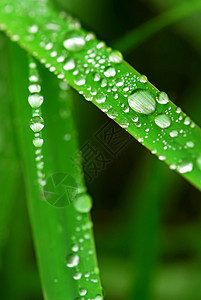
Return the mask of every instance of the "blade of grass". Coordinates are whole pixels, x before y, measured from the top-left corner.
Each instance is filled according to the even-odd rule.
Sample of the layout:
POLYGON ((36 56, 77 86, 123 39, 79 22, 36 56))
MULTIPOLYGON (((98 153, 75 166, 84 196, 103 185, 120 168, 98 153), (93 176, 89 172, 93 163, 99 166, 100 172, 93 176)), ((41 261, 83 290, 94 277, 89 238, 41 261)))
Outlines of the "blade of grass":
MULTIPOLYGON (((17 115, 19 136, 19 144, 24 164, 25 181, 27 186, 28 204, 29 211, 33 232, 44 295, 46 299, 72 299, 86 293, 89 298, 101 297, 101 290, 95 253, 93 238, 91 228, 92 223, 87 212, 80 212, 77 202, 80 198, 74 200, 73 195, 75 187, 84 193, 86 190, 84 186, 80 166, 74 166, 72 161, 77 159, 77 144, 74 132, 74 127, 70 113, 71 107, 69 96, 66 102, 55 101, 58 97, 58 90, 55 89, 55 80, 51 75, 45 73, 45 82, 48 81, 48 92, 44 89, 46 91, 44 104, 42 109, 45 122, 45 127, 43 131, 44 144, 43 148, 44 172, 46 174, 47 182, 52 180, 56 174, 58 182, 62 175, 65 177, 64 190, 62 184, 57 189, 53 187, 51 192, 56 195, 55 201, 66 192, 67 187, 72 188, 70 196, 65 198, 69 203, 65 201, 58 203, 58 201, 52 202, 47 197, 46 201, 41 199, 41 189, 39 185, 36 172, 37 168, 37 163, 34 156, 33 135, 28 125, 31 114, 30 108, 27 100, 28 72, 26 65, 27 61, 23 51, 13 45, 11 47, 12 68, 13 74, 12 79, 15 89, 16 115, 17 115), (69 131, 71 135, 71 139, 67 142, 63 137, 69 131), (62 109, 62 114, 68 117, 63 119, 59 116, 62 109), (14 75, 18 73, 18 78, 14 75), (20 83, 17 78, 21 79, 20 83)), ((85 207, 85 211, 90 209, 90 207, 85 207)))
POLYGON ((169 165, 199 189, 201 189, 201 182, 200 178, 201 170, 201 130, 177 107, 171 102, 165 94, 159 94, 158 90, 135 70, 125 62, 121 60, 121 55, 108 49, 104 43, 100 43, 94 36, 81 29, 73 22, 60 16, 44 3, 29 0, 25 2, 18 0, 14 2, 2 1, 0 5, 0 12, 1 28, 6 30, 12 39, 16 41, 43 62, 53 72, 60 78, 65 78, 72 86, 105 112, 139 141, 169 165))
POLYGON ((0 38, 0 64, 1 72, 2 76, 0 76, 0 125, 0 188, 1 192, 0 201, 1 205, 0 218, 0 268, 3 260, 2 255, 10 233, 10 224, 12 215, 14 200, 14 195, 15 195, 18 182, 19 172, 19 168, 17 156, 16 151, 16 147, 14 142, 13 125, 13 121, 11 109, 12 105, 8 85, 8 81, 9 81, 5 62, 6 52, 6 48, 5 37, 1 33, 0 38))
POLYGON ((148 39, 161 30, 170 25, 178 21, 194 14, 201 10, 201 2, 196 0, 196 1, 187 2, 180 4, 176 7, 162 13, 158 16, 145 23, 139 27, 132 30, 128 32, 122 37, 118 38, 117 40, 112 42, 112 46, 118 49, 124 53, 128 53, 137 47, 138 47, 148 39))

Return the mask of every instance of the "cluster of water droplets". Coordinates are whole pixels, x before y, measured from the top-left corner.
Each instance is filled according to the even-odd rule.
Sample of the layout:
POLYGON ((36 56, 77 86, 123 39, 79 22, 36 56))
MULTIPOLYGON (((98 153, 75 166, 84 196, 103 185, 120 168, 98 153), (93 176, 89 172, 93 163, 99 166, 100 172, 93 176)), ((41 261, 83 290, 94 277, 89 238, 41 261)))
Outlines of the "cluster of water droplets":
MULTIPOLYGON (((83 94, 86 100, 92 101, 104 112, 111 118, 117 121, 121 127, 126 128, 129 132, 134 133, 138 141, 150 147, 151 143, 153 144, 152 153, 157 154, 160 160, 165 160, 171 164, 171 169, 175 169, 182 173, 191 172, 195 165, 200 169, 200 154, 193 158, 194 161, 189 161, 189 152, 197 146, 190 133, 193 128, 194 124, 187 116, 186 118, 179 108, 176 109, 170 102, 167 94, 163 92, 157 92, 155 88, 149 84, 147 77, 125 67, 122 55, 119 51, 114 51, 106 46, 104 42, 98 41, 93 33, 86 32, 80 28, 80 23, 65 13, 60 13, 61 19, 55 20, 49 11, 48 22, 44 25, 38 25, 33 23, 27 28, 22 28, 23 34, 26 41, 31 43, 37 40, 40 48, 40 56, 37 52, 33 53, 36 57, 40 57, 41 61, 50 71, 55 73, 61 79, 67 77, 70 83, 78 89, 80 94, 83 94), (184 151, 184 149, 187 157, 178 153, 184 151), (175 156, 175 163, 171 158, 175 156), (41 58, 44 52, 44 58, 41 58), (184 124, 186 129, 182 128, 184 124), (64 19, 66 23, 64 27, 64 19)), ((44 0, 39 12, 41 16, 45 15, 45 2, 44 0)), ((12 2, 5 9, 5 13, 8 14, 12 11, 12 2)), ((19 40, 20 36, 10 34, 13 40, 19 40)), ((66 141, 70 137, 66 135, 66 141)))
POLYGON ((83 194, 78 194, 77 198, 74 202, 74 206, 77 213, 76 221, 77 225, 75 229, 75 232, 72 238, 71 250, 66 259, 66 265, 72 272, 73 279, 76 281, 79 287, 79 294, 76 299, 103 300, 102 295, 98 294, 91 298, 88 295, 91 284, 99 289, 100 285, 99 280, 99 269, 96 267, 95 262, 91 264, 91 258, 93 262, 94 248, 91 232, 91 229, 93 225, 88 217, 88 213, 92 206, 92 201, 90 196, 85 193, 81 193, 83 194))
POLYGON ((30 128, 33 132, 34 136, 33 140, 33 144, 36 150, 35 151, 35 156, 37 171, 38 182, 41 188, 43 188, 46 184, 44 169, 44 164, 42 150, 43 143, 44 141, 42 137, 42 131, 44 127, 44 121, 42 117, 41 106, 43 102, 43 97, 40 92, 41 92, 41 86, 39 82, 39 77, 36 64, 34 60, 30 58, 29 67, 29 85, 28 87, 29 91, 28 102, 30 106, 32 109, 32 116, 29 123, 30 128))

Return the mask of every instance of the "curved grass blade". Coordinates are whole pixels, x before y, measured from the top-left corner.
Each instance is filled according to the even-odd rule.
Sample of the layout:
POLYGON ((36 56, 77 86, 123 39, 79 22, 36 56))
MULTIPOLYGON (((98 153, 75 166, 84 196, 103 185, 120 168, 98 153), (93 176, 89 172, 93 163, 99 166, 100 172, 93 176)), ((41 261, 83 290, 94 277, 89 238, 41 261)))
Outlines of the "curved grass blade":
MULTIPOLYGON (((28 79, 27 60, 22 50, 12 45, 11 49, 12 65, 13 74, 19 73, 20 83, 14 75, 12 79, 15 90, 14 94, 19 136, 19 144, 24 164, 24 170, 28 199, 28 205, 39 267, 45 299, 73 299, 80 296, 97 299, 102 299, 101 289, 91 228, 92 224, 88 213, 91 207, 91 202, 84 185, 79 163, 76 167, 72 162, 77 159, 77 144, 71 114, 71 106, 68 92, 67 99, 58 100, 60 92, 57 88, 57 83, 51 74, 45 73, 45 80, 48 84, 48 93, 44 87, 44 103, 38 110, 42 109, 45 127, 42 129, 43 153, 39 153, 41 148, 40 144, 33 144, 33 140, 37 138, 33 133, 29 126, 33 125, 32 120, 29 125, 29 119, 34 117, 27 99, 29 95, 28 90, 28 79), (72 137, 68 140, 64 138, 68 131, 72 137), (42 178, 48 182, 37 181, 42 178), (45 166, 40 170, 41 164, 45 166)), ((42 86, 38 79, 36 84, 42 86)))
POLYGON ((141 75, 123 60, 121 54, 106 47, 104 43, 99 41, 91 34, 80 28, 76 22, 63 13, 59 15, 44 3, 29 0, 25 2, 20 0, 14 2, 2 1, 0 5, 0 12, 1 28, 7 31, 10 36, 28 51, 32 53, 53 72, 60 78, 64 78, 88 100, 92 102, 124 128, 140 142, 168 164, 170 168, 177 171, 199 189, 201 189, 201 130, 181 109, 175 106, 164 92, 160 92, 147 80, 146 76, 141 75))
POLYGON ((201 10, 201 2, 196 0, 197 1, 186 2, 179 5, 163 13, 151 20, 147 22, 139 27, 132 30, 112 43, 113 46, 118 49, 124 53, 128 53, 140 45, 152 36, 157 33, 161 30, 170 25, 180 20, 192 15, 197 12, 201 10))

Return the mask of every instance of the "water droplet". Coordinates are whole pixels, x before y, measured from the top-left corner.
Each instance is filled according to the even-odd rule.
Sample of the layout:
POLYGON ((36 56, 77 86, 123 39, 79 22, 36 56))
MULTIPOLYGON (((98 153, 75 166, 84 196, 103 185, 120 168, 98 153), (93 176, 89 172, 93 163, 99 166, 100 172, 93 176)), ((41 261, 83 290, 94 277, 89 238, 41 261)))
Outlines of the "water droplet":
POLYGON ((32 93, 39 93, 41 90, 41 86, 37 84, 33 84, 28 87, 28 88, 31 94, 32 93))
POLYGON ((148 115, 151 114, 155 111, 156 104, 155 100, 153 96, 148 90, 138 89, 137 88, 128 98, 128 103, 131 108, 135 111, 139 113, 148 115))
POLYGON ((94 98, 97 103, 104 103, 106 99, 106 95, 103 93, 101 92, 97 94, 94 98))
POLYGON ((37 108, 41 106, 43 102, 43 96, 36 94, 32 94, 34 95, 30 95, 28 98, 28 101, 29 103, 32 108, 37 108))
POLYGON ((122 62, 123 58, 121 52, 120 52, 116 50, 115 50, 111 52, 109 56, 109 61, 114 63, 118 63, 122 62))
POLYGON ((75 60, 71 58, 68 58, 66 61, 64 66, 63 67, 64 70, 68 71, 69 70, 73 70, 75 67, 75 60))
POLYGON ((191 163, 184 161, 179 165, 178 164, 177 169, 179 173, 184 173, 191 172, 193 168, 193 164, 190 162, 191 163))
POLYGON ((31 33, 37 33, 38 29, 38 26, 36 25, 31 25, 33 26, 29 27, 28 31, 31 33))
POLYGON ((39 132, 43 129, 44 125, 44 121, 42 117, 38 116, 34 116, 36 117, 31 118, 30 123, 30 128, 35 132, 39 132))
POLYGON ((94 299, 95 300, 103 300, 102 296, 101 295, 97 295, 94 299))
POLYGON ((194 146, 194 142, 190 141, 188 141, 187 140, 186 145, 188 148, 193 148, 194 146))
POLYGON ((171 125, 171 121, 169 117, 167 115, 163 114, 158 114, 160 115, 156 116, 154 120, 157 126, 159 126, 161 128, 166 128, 170 126, 171 125))
POLYGON ((84 85, 86 81, 84 77, 80 76, 79 76, 74 80, 76 81, 74 81, 76 85, 80 86, 84 85))
POLYGON ((75 280, 79 280, 82 276, 82 273, 78 272, 76 272, 73 276, 73 277, 75 280))
POLYGON ((92 206, 92 201, 91 197, 87 194, 84 193, 79 195, 78 196, 73 203, 75 208, 78 212, 85 213, 89 212, 92 206))
POLYGON ((187 116, 184 120, 184 124, 187 125, 191 124, 190 123, 190 118, 188 117, 187 116))
POLYGON ((167 94, 164 92, 159 92, 158 97, 156 97, 157 102, 160 104, 167 104, 169 102, 169 98, 167 94))
POLYGON ((42 138, 38 137, 37 137, 33 139, 33 143, 35 147, 42 147, 44 140, 42 138))
POLYGON ((139 81, 142 83, 147 83, 148 79, 147 76, 143 75, 139 76, 139 81))
POLYGON ((79 263, 79 256, 76 254, 71 254, 69 255, 68 256, 66 262, 67 266, 70 268, 77 266, 79 263))
POLYGON ((173 137, 177 137, 178 135, 178 131, 174 130, 173 129, 170 133, 170 136, 173 137))
POLYGON ((67 39, 64 40, 63 44, 66 49, 70 51, 78 51, 82 50, 85 45, 85 41, 84 37, 75 32, 69 32, 68 35, 67 39))
POLYGON ((114 77, 116 75, 116 71, 115 68, 111 67, 108 67, 104 73, 105 76, 108 77, 114 77))
POLYGON ((99 73, 95 73, 94 76, 94 81, 96 81, 96 82, 100 80, 101 78, 100 74, 99 73))
POLYGON ((80 288, 79 292, 80 296, 83 296, 87 294, 87 290, 83 288, 80 288))

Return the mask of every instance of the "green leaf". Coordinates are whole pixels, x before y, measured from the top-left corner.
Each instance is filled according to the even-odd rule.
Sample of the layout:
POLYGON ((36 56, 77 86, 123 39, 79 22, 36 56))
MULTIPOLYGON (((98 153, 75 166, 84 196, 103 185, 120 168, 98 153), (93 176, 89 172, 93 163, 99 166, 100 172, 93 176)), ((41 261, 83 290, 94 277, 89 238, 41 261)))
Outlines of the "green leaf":
MULTIPOLYGON (((81 197, 88 197, 80 169, 80 165, 77 155, 78 148, 71 113, 71 100, 67 90, 58 89, 58 81, 50 74, 45 72, 43 76, 42 92, 44 96, 44 102, 41 108, 31 109, 27 99, 34 87, 30 88, 30 81, 34 79, 29 77, 27 66, 28 61, 22 50, 12 44, 11 49, 13 82, 17 121, 18 135, 18 140, 23 161, 25 179, 27 190, 28 205, 34 239, 44 295, 45 299, 73 299, 85 294, 90 298, 102 297, 101 289, 92 233, 92 223, 90 219, 88 201, 84 211, 77 203, 81 197), (35 143, 36 133, 31 130, 29 121, 38 111, 44 120, 44 127, 38 136, 45 141, 42 147, 35 143), (71 138, 65 139, 66 133, 71 133, 71 138), (65 92, 65 98, 61 97, 60 92, 65 92), (74 165, 74 160, 78 160, 78 166, 74 165), (43 186, 45 180, 47 185, 43 186)), ((33 61, 30 75, 38 76, 33 61)), ((36 83, 41 85, 40 80, 36 83)))

